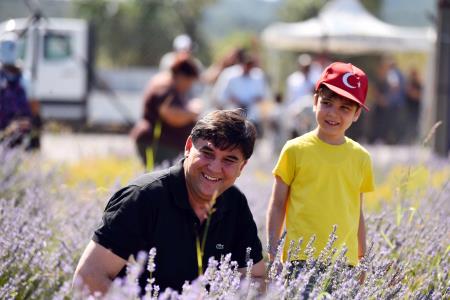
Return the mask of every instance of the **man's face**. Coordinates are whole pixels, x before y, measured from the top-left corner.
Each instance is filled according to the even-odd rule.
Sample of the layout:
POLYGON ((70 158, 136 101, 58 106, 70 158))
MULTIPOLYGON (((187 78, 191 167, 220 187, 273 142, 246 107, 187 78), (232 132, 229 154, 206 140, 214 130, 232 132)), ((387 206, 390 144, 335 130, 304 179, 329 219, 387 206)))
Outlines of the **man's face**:
POLYGON ((210 202, 216 190, 219 195, 234 184, 235 181, 240 174, 247 161, 244 158, 242 151, 238 148, 222 150, 218 149, 209 141, 202 139, 197 140, 194 144, 190 136, 186 142, 185 151, 185 159, 184 166, 186 178, 186 182, 189 196, 193 201, 210 202))
POLYGON ((329 98, 325 98, 322 96, 315 95, 315 99, 314 110, 316 115, 316 119, 319 127, 319 137, 320 137, 327 142, 333 143, 343 140, 347 129, 351 126, 352 122, 356 122, 360 115, 361 109, 350 100, 337 96, 333 96, 329 98))

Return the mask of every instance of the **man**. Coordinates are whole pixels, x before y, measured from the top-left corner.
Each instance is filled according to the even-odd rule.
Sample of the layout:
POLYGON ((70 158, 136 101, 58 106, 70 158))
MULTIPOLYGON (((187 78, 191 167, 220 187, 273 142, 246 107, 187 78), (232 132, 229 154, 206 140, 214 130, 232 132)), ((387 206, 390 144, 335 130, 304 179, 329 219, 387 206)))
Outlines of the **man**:
POLYGON ((262 129, 260 126, 261 118, 258 105, 267 96, 267 87, 264 72, 256 66, 256 59, 248 53, 244 53, 239 66, 240 67, 234 68, 224 84, 222 92, 218 95, 219 107, 224 108, 244 108, 248 113, 249 119, 258 127, 260 135, 262 133, 262 129))
POLYGON ((176 60, 176 57, 181 53, 189 55, 194 61, 196 65, 200 72, 203 71, 204 67, 202 63, 198 59, 193 56, 193 44, 191 39, 187 34, 182 34, 175 37, 173 41, 173 51, 164 54, 160 60, 159 69, 161 71, 169 71, 171 67, 176 60))
MULTIPOLYGON (((157 253, 155 260, 156 270, 152 275, 162 290, 169 287, 180 291, 185 280, 193 280, 206 269, 208 258, 213 256, 217 259, 228 253, 232 253, 232 259, 238 262, 240 271, 244 272, 246 267, 246 248, 251 246, 250 258, 255 262, 251 274, 255 277, 263 277, 265 269, 262 259, 262 249, 256 226, 244 195, 233 185, 252 154, 254 146, 256 131, 254 127, 243 115, 241 110, 213 111, 197 122, 186 142, 184 160, 168 169, 144 175, 115 194, 107 204, 101 224, 83 254, 75 272, 74 280, 81 279, 91 291, 106 292, 114 278, 124 275, 124 268, 130 255, 156 247, 157 253), (203 251, 199 252, 197 245, 206 235, 206 241, 203 251), (212 212, 209 227, 205 228, 207 217, 212 212), (214 204, 214 195, 218 195, 214 204), (198 261, 198 253, 202 259, 198 261)), ((141 287, 145 286, 147 274, 143 274, 140 279, 141 287)))
POLYGON ((371 129, 369 135, 369 143, 376 143, 381 142, 389 144, 395 144, 403 141, 405 134, 403 133, 405 121, 405 103, 406 99, 405 88, 405 79, 403 75, 396 65, 396 63, 392 57, 388 56, 382 58, 377 69, 377 75, 374 82, 374 95, 373 114, 371 122, 371 129))
POLYGON ((191 58, 185 55, 180 55, 173 64, 167 76, 156 75, 149 83, 144 94, 144 103, 143 116, 141 120, 137 122, 131 133, 132 138, 136 141, 137 150, 141 160, 148 170, 152 170, 154 165, 159 165, 165 161, 171 161, 183 154, 185 141, 196 121, 200 112, 200 104, 196 108, 194 103, 199 103, 198 99, 191 99, 188 94, 194 84, 199 76, 199 71, 194 62, 191 58))
POLYGON ((314 89, 315 82, 319 79, 316 75, 317 63, 314 63, 311 56, 307 54, 301 54, 297 60, 298 67, 296 71, 289 75, 286 81, 286 97, 281 111, 279 115, 279 122, 282 129, 280 135, 281 135, 282 144, 287 140, 312 130, 315 126, 315 119, 313 111, 313 103, 311 100, 314 89))
POLYGON ((297 58, 298 68, 296 71, 289 75, 286 81, 286 104, 291 104, 295 102, 303 107, 308 106, 312 106, 311 99, 305 100, 306 97, 310 97, 314 91, 314 85, 317 79, 313 77, 311 70, 312 60, 311 56, 307 54, 302 54, 297 58), (302 99, 305 103, 302 103, 302 99))
POLYGON ((30 135, 32 127, 32 118, 31 109, 27 99, 26 93, 22 83, 22 71, 17 65, 18 48, 17 45, 17 34, 10 32, 0 35, 0 142, 5 141, 9 147, 13 147, 24 143, 28 148, 29 144, 25 141, 30 140, 30 135))

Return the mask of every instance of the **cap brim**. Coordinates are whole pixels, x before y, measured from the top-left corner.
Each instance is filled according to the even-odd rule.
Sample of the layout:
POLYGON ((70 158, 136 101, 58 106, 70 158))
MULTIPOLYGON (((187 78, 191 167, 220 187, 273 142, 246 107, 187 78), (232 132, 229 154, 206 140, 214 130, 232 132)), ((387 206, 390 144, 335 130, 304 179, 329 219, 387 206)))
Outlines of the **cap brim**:
POLYGON ((366 111, 370 111, 368 107, 360 102, 356 97, 346 91, 342 89, 332 85, 328 83, 323 82, 320 84, 322 84, 326 86, 331 90, 341 96, 357 103, 363 107, 366 111))

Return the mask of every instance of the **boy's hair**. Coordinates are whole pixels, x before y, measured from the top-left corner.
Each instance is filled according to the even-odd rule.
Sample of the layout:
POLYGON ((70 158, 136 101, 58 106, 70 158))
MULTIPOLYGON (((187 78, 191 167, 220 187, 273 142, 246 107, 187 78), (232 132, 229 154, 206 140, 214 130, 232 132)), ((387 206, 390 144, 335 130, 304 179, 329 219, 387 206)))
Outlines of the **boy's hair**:
POLYGON ((199 139, 204 139, 213 143, 214 146, 222 150, 239 147, 242 152, 245 159, 248 160, 251 156, 253 152, 256 136, 256 130, 254 125, 246 119, 246 115, 244 109, 235 109, 233 110, 217 110, 208 114, 199 120, 191 131, 191 135, 193 142, 197 141, 199 139))
POLYGON ((338 94, 330 89, 326 86, 325 85, 321 85, 315 92, 315 94, 316 94, 322 98, 327 99, 338 97, 342 99, 346 99, 351 105, 357 107, 358 109, 361 108, 361 105, 360 105, 356 102, 346 98, 338 94))

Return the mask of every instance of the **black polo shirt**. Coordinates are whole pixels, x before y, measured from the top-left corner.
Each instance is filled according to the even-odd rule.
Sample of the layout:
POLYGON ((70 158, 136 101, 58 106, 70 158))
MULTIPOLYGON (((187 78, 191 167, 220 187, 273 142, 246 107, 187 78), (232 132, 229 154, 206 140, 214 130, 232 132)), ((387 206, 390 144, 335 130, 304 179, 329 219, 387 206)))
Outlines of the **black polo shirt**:
MULTIPOLYGON (((199 221, 189 203, 182 161, 169 169, 143 175, 128 186, 115 193, 109 201, 105 209, 101 224, 94 233, 93 240, 126 260, 132 255, 136 256, 139 251, 147 251, 156 246, 157 254, 155 259, 156 269, 154 273, 155 283, 163 290, 168 287, 181 291, 182 286, 186 280, 190 281, 198 277, 198 269, 196 251, 196 235, 202 240, 204 224, 199 226, 199 221)), ((222 255, 232 253, 232 259, 238 262, 240 268, 246 266, 246 247, 252 247, 250 256, 255 264, 262 259, 262 246, 257 234, 257 228, 245 197, 237 188, 233 186, 220 195, 217 199, 207 235, 203 260, 203 266, 205 270, 209 257, 214 256, 218 261, 222 255)), ((141 288, 145 286, 148 273, 144 273, 140 278, 141 288)), ((118 275, 123 276, 125 271, 125 267, 118 275)))

